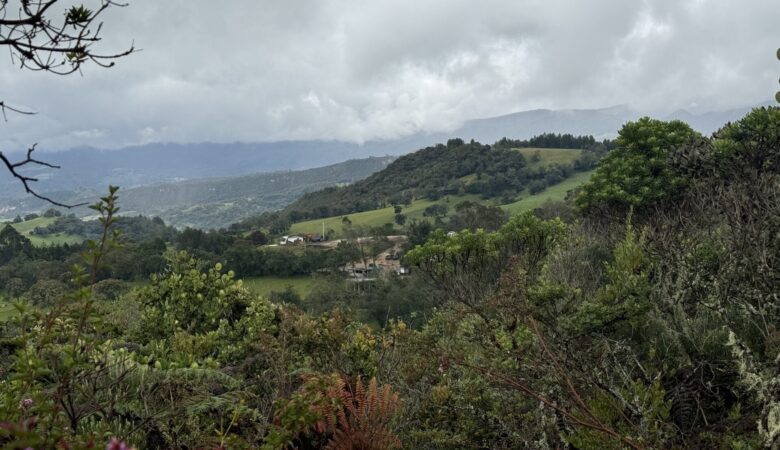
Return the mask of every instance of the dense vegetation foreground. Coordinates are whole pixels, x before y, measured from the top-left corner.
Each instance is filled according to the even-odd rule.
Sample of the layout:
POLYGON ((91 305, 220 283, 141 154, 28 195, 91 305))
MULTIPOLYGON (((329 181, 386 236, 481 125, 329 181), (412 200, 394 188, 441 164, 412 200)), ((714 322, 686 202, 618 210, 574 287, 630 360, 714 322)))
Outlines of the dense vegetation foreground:
MULTIPOLYGON (((516 215, 495 230, 433 231, 403 258, 427 288, 419 290, 418 313, 372 326, 359 322, 351 310, 338 307, 317 313, 252 295, 226 266, 210 263, 207 267, 189 252, 173 252, 150 283, 117 296, 99 278, 107 263, 144 264, 114 256, 124 251, 113 233, 117 203, 116 189, 94 206, 103 226, 99 237, 84 252, 84 262, 71 272, 71 285, 42 304, 19 300, 5 319, 0 308, 0 447, 12 449, 156 448, 503 449, 733 449, 780 448, 780 108, 761 108, 705 138, 683 123, 644 119, 626 124, 587 184, 571 195, 568 204, 516 215)), ((0 237, 0 257, 23 251, 26 243, 8 231, 0 237)))

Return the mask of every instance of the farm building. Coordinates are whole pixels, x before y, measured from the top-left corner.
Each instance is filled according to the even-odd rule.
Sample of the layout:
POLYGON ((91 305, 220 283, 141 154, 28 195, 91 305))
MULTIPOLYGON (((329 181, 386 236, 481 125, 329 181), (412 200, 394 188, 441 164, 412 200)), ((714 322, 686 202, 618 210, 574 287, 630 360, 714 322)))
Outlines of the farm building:
POLYGON ((279 240, 279 245, 294 245, 303 244, 305 241, 304 237, 300 236, 284 236, 279 240))

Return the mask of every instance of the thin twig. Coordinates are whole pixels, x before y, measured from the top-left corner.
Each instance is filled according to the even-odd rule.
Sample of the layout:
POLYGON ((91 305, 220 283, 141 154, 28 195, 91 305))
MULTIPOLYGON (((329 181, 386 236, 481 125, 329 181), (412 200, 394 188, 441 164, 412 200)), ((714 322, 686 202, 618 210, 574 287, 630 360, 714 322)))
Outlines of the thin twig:
POLYGON ((30 186, 30 183, 37 182, 37 178, 25 175, 19 172, 19 169, 29 164, 47 167, 57 169, 61 168, 59 166, 32 158, 32 154, 37 144, 35 144, 28 149, 25 159, 14 163, 9 160, 7 156, 0 150, 0 159, 5 165, 8 171, 16 178, 21 181, 27 193, 35 197, 54 205, 70 209, 76 207, 85 205, 87 203, 69 204, 59 202, 39 193, 30 186))

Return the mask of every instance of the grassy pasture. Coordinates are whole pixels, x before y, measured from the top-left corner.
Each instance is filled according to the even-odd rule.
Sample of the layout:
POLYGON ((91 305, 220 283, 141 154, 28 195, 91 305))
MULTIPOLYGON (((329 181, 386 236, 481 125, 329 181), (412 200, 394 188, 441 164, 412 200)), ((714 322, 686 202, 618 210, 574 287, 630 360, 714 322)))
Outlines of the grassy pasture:
POLYGON ((317 280, 311 276, 284 277, 270 276, 247 278, 243 280, 244 285, 253 293, 260 296, 266 297, 272 292, 278 292, 283 291, 289 286, 300 295, 301 298, 305 298, 316 288, 317 280))
MULTIPOLYGON (((522 194, 522 198, 514 203, 506 204, 500 206, 511 214, 515 214, 540 207, 548 200, 564 200, 567 192, 582 185, 590 178, 592 171, 577 173, 560 183, 549 187, 545 190, 535 195, 522 194)), ((407 216, 407 221, 414 218, 420 219, 425 208, 435 203, 444 202, 450 206, 451 213, 457 203, 467 200, 495 204, 495 200, 483 200, 476 196, 450 196, 435 202, 425 199, 415 200, 410 207, 405 207, 402 213, 407 216)), ((386 223, 393 223, 395 214, 392 207, 351 214, 347 215, 354 226, 364 226, 369 227, 380 226, 386 223)), ((326 230, 334 230, 338 236, 343 232, 342 216, 295 223, 290 230, 290 234, 311 233, 321 233, 323 220, 326 230)))
POLYGON ((581 154, 582 150, 578 149, 543 148, 542 148, 520 148, 516 150, 525 156, 528 162, 530 167, 548 166, 554 164, 564 165, 573 163, 581 154), (533 163, 530 161, 531 157, 538 151, 541 157, 540 161, 533 163))
MULTIPOLYGON (((427 199, 414 200, 409 206, 403 206, 402 214, 406 216, 407 222, 412 219, 423 219, 423 212, 427 207, 437 203, 446 203, 452 211, 455 205, 463 201, 476 201, 486 203, 477 196, 467 195, 465 196, 447 196, 435 202, 427 199)), ((394 223, 395 214, 392 206, 384 208, 347 215, 353 226, 378 227, 388 223, 394 223)), ((343 232, 343 216, 334 216, 329 218, 306 221, 293 224, 290 230, 290 234, 313 233, 321 233, 323 220, 325 224, 325 230, 334 230, 338 236, 343 232)))
POLYGON ((74 244, 82 242, 84 239, 79 236, 62 233, 58 233, 40 236, 29 234, 37 227, 44 227, 49 225, 54 222, 57 218, 49 217, 40 217, 35 219, 15 224, 11 224, 18 232, 28 238, 36 246, 43 246, 61 244, 74 244))
POLYGON ((549 187, 545 190, 535 195, 525 197, 513 203, 500 206, 511 214, 517 214, 528 210, 532 210, 541 206, 548 200, 564 200, 567 192, 584 184, 590 177, 593 171, 577 173, 560 183, 549 187))

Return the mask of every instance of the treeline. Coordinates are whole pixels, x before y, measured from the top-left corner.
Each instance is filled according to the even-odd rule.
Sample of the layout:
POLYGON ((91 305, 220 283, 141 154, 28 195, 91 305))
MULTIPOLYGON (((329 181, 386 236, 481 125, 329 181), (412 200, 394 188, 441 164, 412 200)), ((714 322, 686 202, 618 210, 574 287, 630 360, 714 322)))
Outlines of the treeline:
MULTIPOLYGON (((614 140, 606 139, 598 141, 592 136, 577 136, 570 134, 544 133, 526 140, 509 139, 505 137, 495 143, 494 146, 501 148, 550 148, 581 149, 582 153, 569 168, 575 171, 585 171, 590 170, 596 167, 601 157, 611 150, 615 148, 616 144, 614 140)), ((533 190, 538 192, 541 184, 537 182, 533 190)))
MULTIPOLYGON (((171 240, 177 233, 176 229, 168 225, 159 217, 148 217, 140 216, 124 216, 117 224, 116 229, 124 235, 126 239, 137 242, 153 239, 171 240)), ((63 233, 81 237, 85 239, 98 239, 102 231, 100 222, 96 220, 83 220, 72 214, 57 217, 54 222, 48 225, 34 228, 29 234, 43 236, 51 234, 63 233)))
MULTIPOLYGON (((278 276, 308 275, 319 270, 333 271, 345 262, 343 252, 308 249, 258 248, 268 242, 268 236, 256 229, 253 233, 236 233, 225 230, 206 231, 190 228, 180 231, 165 224, 160 218, 120 217, 115 226, 120 233, 121 251, 109 253, 96 276, 96 280, 145 281, 153 274, 161 272, 165 268, 166 255, 173 251, 188 251, 206 265, 212 265, 218 262, 228 264, 242 277, 273 275, 278 276)), ((71 277, 70 268, 82 260, 82 254, 89 249, 88 244, 61 244, 36 247, 9 224, 0 230, 0 293, 14 297, 37 292, 44 288, 65 288, 71 277)), ((99 221, 83 221, 72 216, 62 216, 50 225, 37 230, 34 234, 66 233, 97 240, 101 234, 99 221)), ((26 297, 39 298, 38 294, 26 297)))
POLYGON ((544 133, 526 140, 510 139, 505 137, 496 142, 493 146, 501 148, 554 148, 577 149, 585 150, 600 147, 607 151, 615 147, 614 140, 605 139, 599 142, 592 135, 582 136, 577 136, 570 134, 544 133))

